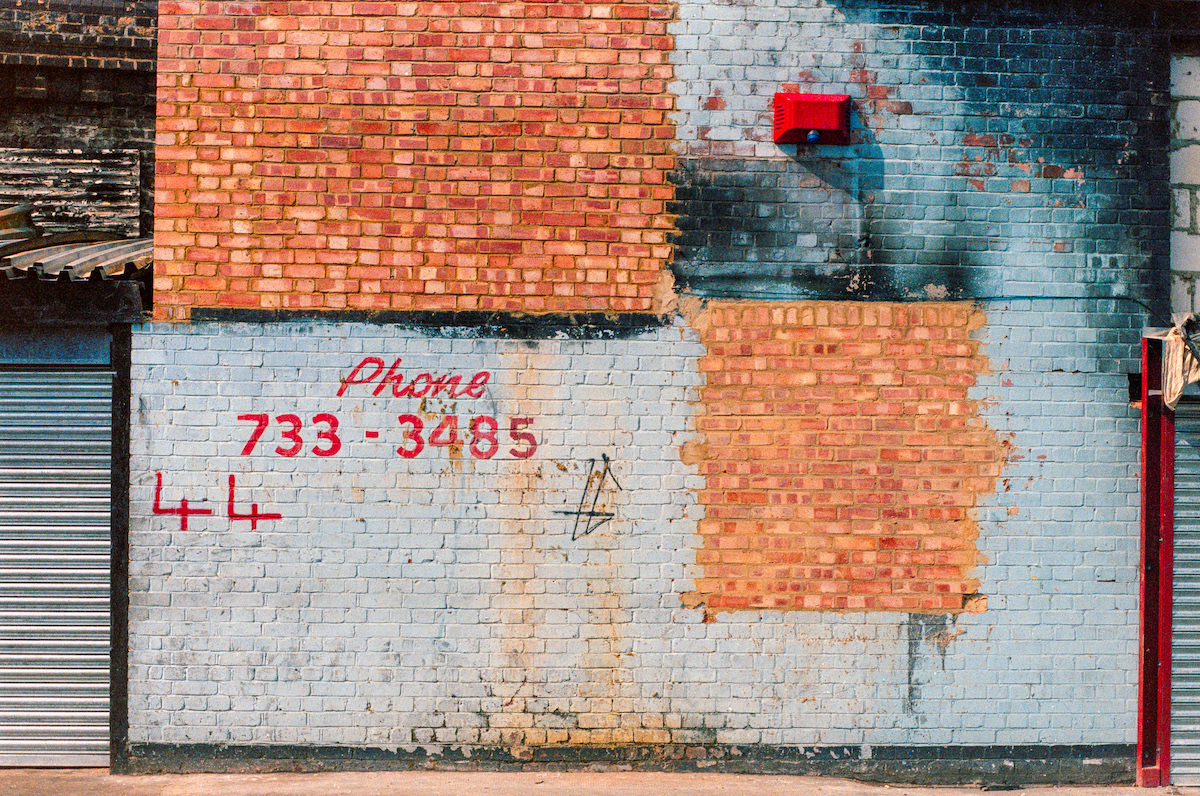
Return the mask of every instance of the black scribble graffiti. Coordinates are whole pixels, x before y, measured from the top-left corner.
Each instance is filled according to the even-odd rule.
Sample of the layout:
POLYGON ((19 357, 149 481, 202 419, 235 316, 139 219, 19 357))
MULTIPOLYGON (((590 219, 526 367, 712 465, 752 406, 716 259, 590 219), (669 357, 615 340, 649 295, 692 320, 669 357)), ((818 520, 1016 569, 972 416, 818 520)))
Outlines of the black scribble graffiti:
POLYGON ((555 512, 562 515, 576 517, 572 532, 572 540, 576 540, 595 531, 614 518, 614 512, 598 510, 598 506, 603 486, 607 480, 611 480, 616 489, 621 490, 621 486, 611 471, 609 456, 602 454, 603 468, 597 469, 595 459, 589 460, 589 469, 582 496, 577 510, 573 511, 560 510, 555 512))

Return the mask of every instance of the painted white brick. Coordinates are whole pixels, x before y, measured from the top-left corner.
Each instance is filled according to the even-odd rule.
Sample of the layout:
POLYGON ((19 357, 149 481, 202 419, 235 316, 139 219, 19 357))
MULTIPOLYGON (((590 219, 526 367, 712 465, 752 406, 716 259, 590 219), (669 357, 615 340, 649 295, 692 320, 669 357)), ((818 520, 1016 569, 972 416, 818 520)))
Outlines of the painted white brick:
MULTIPOLYGON (((981 549, 991 562, 980 570, 990 610, 952 622, 943 646, 903 615, 728 612, 709 625, 679 601, 697 574, 696 491, 704 482, 677 454, 691 433, 700 345, 682 324, 619 341, 433 339, 414 331, 362 324, 148 325, 135 332, 131 560, 130 728, 132 741, 338 744, 497 743, 513 728, 664 727, 673 740, 757 743, 1128 743, 1136 689, 1136 418, 1115 398, 1078 413, 1081 395, 1122 395, 1124 364, 1101 373, 1097 331, 1082 345, 1088 380, 1041 367, 1045 345, 1029 332, 1046 326, 1042 306, 989 310, 988 355, 1007 367, 977 391, 994 397, 987 420, 1029 454, 1005 472, 1017 489, 997 493, 981 511, 981 549), (451 457, 443 447, 403 460, 398 414, 423 414, 419 399, 373 398, 363 389, 335 398, 340 377, 365 355, 402 356, 406 370, 438 370, 452 356, 455 373, 492 372, 486 399, 445 402, 461 415, 533 416, 539 451, 530 459, 451 457), (589 464, 606 452, 623 489, 605 495, 615 518, 572 542, 572 517, 589 464), (313 457, 312 415, 324 410, 338 416, 343 448, 335 457, 313 457), (156 472, 164 473, 162 503, 212 509, 181 532, 177 516, 152 514, 156 472), (302 416, 304 453, 291 458, 276 456, 285 412, 302 416), (235 507, 285 515, 257 523, 226 518, 228 474, 236 476, 235 507), (273 419, 252 457, 239 455, 253 425, 236 416, 260 411, 273 419), (264 366, 239 362, 235 379, 224 356, 254 351, 264 366), (196 350, 217 361, 197 380, 196 350), (1108 501, 1099 512, 1093 498, 1102 482, 1108 501), (1079 460, 1079 450, 1112 453, 1079 460)), ((444 411, 427 400, 425 415, 444 411)))
POLYGON ((1171 61, 1171 92, 1173 96, 1200 98, 1200 56, 1188 55, 1173 55, 1171 61))

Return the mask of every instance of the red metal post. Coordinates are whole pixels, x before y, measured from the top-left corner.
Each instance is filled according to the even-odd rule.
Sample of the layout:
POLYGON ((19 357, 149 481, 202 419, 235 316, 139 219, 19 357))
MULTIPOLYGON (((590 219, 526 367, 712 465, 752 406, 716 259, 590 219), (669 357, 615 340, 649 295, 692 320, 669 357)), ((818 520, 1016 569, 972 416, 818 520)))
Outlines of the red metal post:
POLYGON ((1171 645, 1173 542, 1174 414, 1163 402, 1161 378, 1162 340, 1142 338, 1141 436, 1141 456, 1140 659, 1137 746, 1137 783, 1142 786, 1159 786, 1169 784, 1171 645))

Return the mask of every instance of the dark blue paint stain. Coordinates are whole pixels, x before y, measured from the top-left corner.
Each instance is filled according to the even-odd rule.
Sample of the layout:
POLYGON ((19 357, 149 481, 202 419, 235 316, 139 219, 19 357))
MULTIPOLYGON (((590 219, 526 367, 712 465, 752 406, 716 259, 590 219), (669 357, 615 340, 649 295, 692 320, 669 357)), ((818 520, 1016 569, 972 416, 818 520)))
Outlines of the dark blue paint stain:
MULTIPOLYGON (((1075 293, 1097 298, 1126 294, 1161 303, 1165 296, 1168 250, 1168 94, 1170 37, 1153 12, 1126 5, 1098 7, 1094 4, 894 3, 877 0, 832 0, 849 24, 888 34, 912 67, 901 85, 884 86, 896 100, 915 99, 917 85, 946 86, 945 115, 923 115, 941 148, 937 169, 919 162, 913 153, 925 132, 904 129, 868 99, 857 104, 857 146, 801 150, 792 159, 683 158, 673 175, 678 232, 673 270, 682 287, 709 296, 780 298, 845 298, 887 300, 989 297, 1072 284, 1075 293), (1027 190, 1005 187, 1028 179, 1027 190), (1084 177, 1067 180, 1068 168, 1084 177), (952 141, 941 129, 956 131, 952 141)), ((869 40, 863 43, 863 73, 884 73, 883 60, 869 40)))

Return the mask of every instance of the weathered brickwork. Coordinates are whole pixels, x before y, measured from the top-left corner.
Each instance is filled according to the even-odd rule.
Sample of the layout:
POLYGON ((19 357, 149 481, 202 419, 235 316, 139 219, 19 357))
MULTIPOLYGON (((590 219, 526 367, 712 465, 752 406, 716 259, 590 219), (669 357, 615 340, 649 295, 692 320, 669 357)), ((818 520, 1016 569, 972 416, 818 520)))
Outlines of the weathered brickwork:
MULTIPOLYGON (((922 688, 921 699, 946 698, 945 709, 972 712, 983 726, 1010 728, 1028 721, 1024 736, 1034 742, 1051 742, 1077 733, 1131 743, 1137 724, 1139 505, 1139 411, 1128 403, 1127 374, 1139 370, 1139 338, 1146 321, 1144 310, 1134 302, 1106 300, 1067 301, 1043 299, 988 302, 986 325, 977 332, 992 369, 980 374, 976 390, 982 419, 1011 446, 997 486, 977 506, 980 592, 987 597, 987 611, 977 617, 988 629, 982 671, 956 671, 933 677, 936 689, 922 688), (1078 730, 1056 729, 1058 719, 1040 715, 1039 703, 1049 695, 1082 694, 1096 687, 1099 702, 1081 701, 1073 721, 1078 730), (1002 692, 1013 700, 994 712, 978 695, 1002 692)), ((1051 710, 1073 710, 1062 703, 1051 710)))
MULTIPOLYGON (((0 148, 32 150, 74 150, 91 159, 104 160, 120 155, 119 150, 137 150, 139 163, 136 168, 138 217, 133 224, 114 224, 106 212, 93 206, 107 204, 111 194, 128 188, 124 180, 117 186, 103 176, 75 168, 67 179, 71 184, 91 179, 94 193, 82 204, 68 191, 55 191, 53 175, 41 188, 20 199, 34 203, 34 220, 50 232, 68 224, 77 229, 84 225, 134 235, 152 232, 154 139, 155 2, 99 0, 45 0, 33 4, 11 3, 0 9, 0 116, 0 148)), ((55 157, 45 158, 39 166, 51 174, 62 165, 55 157)), ((18 181, 4 180, 3 191, 10 194, 25 189, 18 181)))
POLYGON ((131 149, 84 153, 76 150, 12 149, 0 147, 0 207, 30 203, 32 221, 43 234, 76 232, 82 229, 108 232, 127 237, 137 237, 139 230, 139 151, 131 149))
POLYGON ((649 311, 669 253, 665 241, 671 150, 668 4, 645 0, 615 2, 483 4, 457 2, 162 4, 160 18, 158 181, 156 187, 156 305, 161 318, 184 319, 192 306, 549 311, 649 311))
MULTIPOLYGON (((682 2, 676 24, 677 133, 675 277, 686 290, 715 298, 772 300, 785 313, 788 299, 823 299, 827 319, 857 312, 846 300, 1031 299, 1044 315, 1114 342, 1103 365, 1033 327, 993 338, 985 361, 964 325, 954 339, 971 374, 951 400, 936 381, 908 394, 928 411, 945 400, 934 428, 972 440, 952 445, 915 433, 904 442, 904 454, 924 463, 931 448, 991 451, 976 471, 955 469, 967 489, 930 510, 943 513, 940 532, 918 521, 935 541, 949 528, 956 543, 939 553, 945 578, 887 581, 872 556, 893 538, 881 519, 889 506, 913 499, 910 483, 890 494, 881 475, 873 490, 815 490, 804 507, 802 490, 783 488, 767 469, 752 475, 745 434, 707 460, 705 574, 695 598, 713 608, 903 606, 905 610, 959 610, 964 599, 981 608, 971 568, 976 509, 996 487, 1003 452, 977 419, 988 396, 968 391, 990 362, 1003 372, 1012 365, 1009 346, 1020 341, 1046 344, 1034 373, 1006 373, 996 392, 1038 372, 1104 373, 1129 359, 1147 299, 1162 313, 1167 256, 1166 132, 1167 35, 1144 16, 1136 20, 1082 3, 1047 10, 1032 4, 857 3, 849 14, 842 5, 806 0, 765 5, 682 2), (777 146, 771 142, 771 96, 776 89, 850 94, 854 108, 850 146, 777 146), (815 546, 836 541, 820 532, 857 515, 858 532, 843 537, 856 550, 837 552, 815 546), (794 46, 795 30, 809 46, 794 46)), ((813 409, 821 379, 846 381, 825 408, 846 400, 880 361, 856 348, 874 325, 827 322, 808 333, 851 336, 853 355, 829 354, 840 370, 817 370, 792 323, 751 329, 732 362, 755 370, 745 388, 774 379, 794 382, 812 414, 780 421, 738 394, 729 365, 717 350, 708 358, 704 423, 734 441, 737 430, 754 429, 765 460, 769 436, 758 424, 804 439, 805 421, 842 445, 870 421, 813 409), (783 367, 763 374, 772 354, 783 367)), ((781 447, 774 467, 855 452, 849 447, 781 447)), ((1025 423, 1015 410, 993 414, 988 423, 1006 440, 1025 423)), ((1095 398, 1093 386, 1057 390, 1055 399, 1079 406, 1095 398)), ((861 453, 864 473, 889 466, 879 450, 861 453)), ((1127 413, 1119 383, 1103 391, 1115 414, 1127 413)), ((904 377, 909 363, 895 360, 880 368, 888 378, 904 377)), ((1136 490, 1123 481, 1121 505, 1136 506, 1136 490)), ((1062 511, 1062 534, 1074 534, 1075 513, 1062 511)), ((1055 422, 1086 435, 1090 420, 1055 422)), ((1020 410, 1038 417, 1056 411, 1021 403, 1020 410)), ((1127 469, 1137 456, 1124 447, 1116 458, 1127 469)), ((730 338, 710 339, 706 323, 700 325, 707 345, 727 345, 730 338)))
POLYGON ((1004 456, 996 435, 979 419, 979 403, 968 393, 988 365, 972 335, 985 321, 979 309, 963 304, 712 302, 696 321, 707 354, 699 364, 705 379, 698 427, 704 437, 694 455, 707 481, 699 499, 704 509, 698 560, 705 568, 693 598, 712 611, 745 609, 955 612, 976 605, 974 506, 994 489, 1004 456))
POLYGON ((684 727, 667 706, 675 686, 629 667, 634 651, 664 660, 686 633, 669 629, 690 579, 694 503, 700 480, 679 458, 676 446, 689 436, 700 346, 682 325, 611 340, 497 340, 461 328, 431 336, 390 326, 286 324, 161 324, 139 332, 135 345, 131 554, 131 740, 365 744, 457 743, 528 744, 663 742, 684 727), (421 373, 462 378, 432 395, 421 373), (445 416, 457 417, 456 430, 436 431, 445 416), (269 425, 252 446, 259 412, 269 425), (386 367, 360 366, 366 357, 380 357, 386 367), (253 513, 279 515, 255 522, 244 517, 253 513), (488 417, 475 435, 474 418, 488 417), (304 440, 294 452, 291 432, 304 440))
POLYGON ((157 322, 134 329, 130 570, 130 740, 135 744, 321 744, 412 749, 624 748, 634 744, 871 745, 1130 744, 1137 724, 1138 435, 1125 375, 1136 370, 1138 333, 1165 304, 1168 256, 1168 35, 1151 13, 1107 4, 681 1, 632 2, 295 4, 164 5, 159 124, 157 322), (422 326, 430 317, 355 314, 353 310, 664 311, 664 326, 598 334, 567 327, 508 340, 484 328, 422 326), (853 143, 845 147, 777 147, 769 141, 771 94, 792 88, 854 97, 853 143), (211 309, 351 310, 323 320, 229 323, 211 309))
POLYGON ((1113 283, 1136 281, 1139 295, 1159 296, 1165 286, 1167 247, 1168 34, 1153 27, 1154 16, 1091 3, 895 3, 871 0, 851 4, 797 0, 768 4, 683 0, 674 28, 679 166, 674 173, 679 236, 673 268, 680 283, 708 295, 730 297, 922 300, 1042 294, 1045 282, 1076 285, 1078 295, 1113 295, 1113 283), (777 146, 771 142, 771 99, 781 89, 852 96, 852 146, 777 146))
MULTIPOLYGON (((1124 376, 1106 330, 1087 328, 1087 313, 1053 315, 1025 302, 994 308, 979 335, 997 369, 972 390, 989 425, 1015 433, 1011 480, 980 503, 979 574, 987 612, 928 614, 887 611, 717 611, 683 604, 705 573, 701 463, 685 464, 679 449, 695 450, 704 407, 706 345, 687 324, 605 340, 495 339, 468 329, 414 330, 385 325, 312 323, 147 325, 134 330, 130 565, 130 740, 134 743, 328 744, 441 750, 599 744, 912 745, 1128 743, 1135 727, 1136 597, 1136 413, 1111 397, 1124 389, 1124 376), (483 398, 398 397, 420 373, 460 375, 459 390, 480 370, 491 374, 483 398), (489 460, 472 454, 466 417, 500 417, 502 448, 489 460), (529 460, 510 455, 509 417, 529 417, 538 448, 529 460), (460 446, 430 446, 430 431, 448 410, 459 415, 460 446), (423 420, 425 447, 411 459, 395 451, 416 448, 399 416, 410 413, 423 420), (1078 354, 1048 363, 1040 328, 1078 354), (339 419, 337 454, 318 456, 332 447, 322 412, 339 419), (290 413, 300 421, 301 451, 292 451, 290 413), (269 425, 246 456, 258 413, 269 425), (369 355, 387 361, 381 373, 371 365, 346 378, 369 355), (598 489, 597 511, 613 516, 576 514, 598 489), (610 476, 592 474, 608 454, 610 476), (252 513, 283 515, 251 523, 252 513), (182 530, 182 499, 192 512, 182 530)), ((971 314, 961 313, 927 325, 962 330, 971 314)), ((1136 316, 1107 306, 1133 336, 1136 316)))
POLYGON ((10 2, 0 9, 0 64, 29 67, 154 72, 157 1, 153 0, 38 0, 32 3, 10 2))

